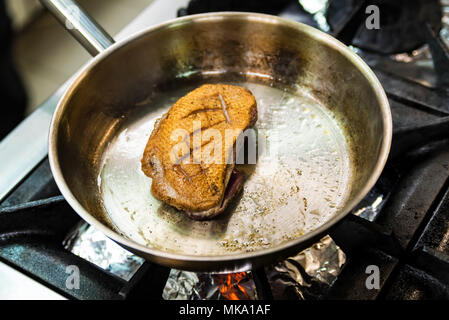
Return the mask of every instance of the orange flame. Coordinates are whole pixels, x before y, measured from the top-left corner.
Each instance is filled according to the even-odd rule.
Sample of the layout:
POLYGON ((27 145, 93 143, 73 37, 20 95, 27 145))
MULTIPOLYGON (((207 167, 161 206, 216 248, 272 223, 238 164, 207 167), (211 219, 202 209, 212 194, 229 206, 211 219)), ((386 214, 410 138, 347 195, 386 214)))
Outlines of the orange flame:
POLYGON ((248 276, 246 272, 239 272, 241 273, 236 273, 219 275, 215 275, 214 278, 218 286, 218 289, 223 297, 229 300, 239 300, 250 299, 246 289, 239 283, 248 276))

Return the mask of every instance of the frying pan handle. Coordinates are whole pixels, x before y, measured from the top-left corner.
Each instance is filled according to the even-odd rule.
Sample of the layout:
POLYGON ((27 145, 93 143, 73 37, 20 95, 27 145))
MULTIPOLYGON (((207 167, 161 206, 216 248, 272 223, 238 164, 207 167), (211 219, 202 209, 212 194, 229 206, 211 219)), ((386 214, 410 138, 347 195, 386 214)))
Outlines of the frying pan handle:
POLYGON ((43 6, 47 8, 56 18, 93 57, 114 43, 114 39, 94 20, 73 0, 40 0, 43 6))

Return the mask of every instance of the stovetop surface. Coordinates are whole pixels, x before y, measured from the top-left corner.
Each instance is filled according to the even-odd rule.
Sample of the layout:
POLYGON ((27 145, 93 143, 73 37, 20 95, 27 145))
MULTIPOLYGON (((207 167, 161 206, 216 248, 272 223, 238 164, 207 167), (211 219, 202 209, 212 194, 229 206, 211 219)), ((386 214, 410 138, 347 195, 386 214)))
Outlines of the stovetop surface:
MULTIPOLYGON (((372 67, 384 87, 390 101, 395 131, 392 154, 377 184, 351 214, 335 227, 328 236, 318 244, 290 259, 246 274, 244 279, 233 279, 248 286, 242 298, 314 299, 449 299, 449 138, 449 95, 447 89, 439 80, 430 57, 439 53, 433 42, 409 54, 383 55, 363 52, 354 48, 372 67), (380 273, 379 289, 368 289, 366 283, 370 266, 376 266, 380 273), (312 262, 320 266, 314 269, 312 262)), ((223 279, 217 276, 172 270, 149 263, 125 251, 87 226, 70 207, 60 194, 51 175, 48 160, 44 159, 14 190, 0 205, 0 260, 10 265, 65 296, 80 299, 122 299, 145 298, 149 299, 196 298, 229 298, 222 290, 216 291, 223 279), (79 268, 81 291, 66 287, 67 272, 73 264, 79 268), (189 291, 187 283, 197 289, 189 291)), ((283 10, 275 13, 319 27, 323 17, 319 10, 311 14, 295 2, 285 1, 283 10)), ((178 14, 192 13, 193 9, 188 6, 180 10, 178 14)), ((192 1, 196 11, 200 1, 192 1)))

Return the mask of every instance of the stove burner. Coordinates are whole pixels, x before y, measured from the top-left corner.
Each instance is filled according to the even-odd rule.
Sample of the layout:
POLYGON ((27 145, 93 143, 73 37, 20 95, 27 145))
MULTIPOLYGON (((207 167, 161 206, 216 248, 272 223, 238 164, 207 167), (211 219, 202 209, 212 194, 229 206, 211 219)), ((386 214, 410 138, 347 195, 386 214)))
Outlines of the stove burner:
POLYGON ((426 43, 426 34, 423 26, 427 23, 431 25, 433 30, 437 32, 441 29, 441 25, 442 11, 438 0, 374 0, 370 1, 350 0, 331 0, 326 15, 328 23, 336 36, 347 44, 351 44, 362 49, 383 54, 389 54, 405 52, 411 52, 426 43), (365 22, 369 15, 365 11, 368 5, 375 5, 379 8, 380 22, 380 29, 366 29, 365 22))
MULTIPOLYGON (((427 33, 427 41, 440 82, 437 87, 431 88, 391 73, 391 64, 382 69, 377 66, 373 67, 389 98, 394 122, 394 143, 389 161, 376 185, 352 213, 339 222, 322 241, 303 253, 277 264, 242 274, 224 275, 196 274, 167 268, 146 262, 124 278, 122 265, 111 259, 106 267, 98 263, 100 256, 90 257, 92 250, 106 250, 105 255, 110 253, 94 233, 75 238, 80 219, 60 194, 52 177, 48 160, 41 162, 28 176, 0 205, 0 261, 16 268, 52 289, 70 298, 81 299, 145 299, 178 298, 191 292, 196 298, 207 299, 223 298, 294 299, 449 299, 449 247, 448 243, 449 195, 449 140, 446 135, 449 125, 449 92, 447 88, 449 52, 430 25, 422 24, 422 31, 427 33), (66 266, 78 265, 81 276, 81 291, 66 288, 66 266), (379 266, 380 275, 380 290, 366 290, 367 268, 371 265, 379 266), (183 281, 185 291, 180 290, 177 280, 190 277, 198 277, 198 287, 191 286, 196 280, 183 281), (83 252, 77 251, 81 239, 96 243, 83 252), (331 260, 328 256, 336 252, 343 255, 331 260), (204 290, 214 284, 214 291, 204 290), (212 296, 201 294, 205 292, 213 292, 212 296), (324 269, 317 262, 325 262, 324 269), (330 251, 316 252, 324 248, 330 251), (303 263, 309 258, 310 264, 303 263)), ((177 11, 181 15, 220 10, 232 11, 239 10, 266 12, 273 10, 274 1, 219 1, 193 0, 187 8, 177 11)), ((357 1, 334 0, 332 5, 343 4, 339 23, 333 25, 334 34, 355 44, 360 27, 358 17, 365 18, 366 0, 352 12, 350 5, 357 1)), ((400 11, 393 11, 382 22, 387 30, 397 24, 394 20, 402 21, 402 7, 412 6, 411 13, 420 13, 415 23, 424 17, 424 1, 397 1, 392 5, 400 11)), ((298 1, 291 0, 286 8, 296 21, 309 21, 310 15, 298 9, 298 1)), ((381 15, 393 1, 372 0, 381 8, 381 15)), ((435 5, 438 1, 427 1, 426 5, 435 5)), ((402 31, 397 31, 396 37, 402 37, 402 31)))

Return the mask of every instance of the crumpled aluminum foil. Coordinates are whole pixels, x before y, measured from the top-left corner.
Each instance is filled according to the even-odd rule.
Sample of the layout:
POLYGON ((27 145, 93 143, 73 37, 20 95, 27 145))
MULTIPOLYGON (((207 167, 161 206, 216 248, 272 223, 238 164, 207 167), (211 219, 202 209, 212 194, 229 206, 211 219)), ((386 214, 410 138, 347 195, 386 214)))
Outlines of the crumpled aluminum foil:
POLYGON ((370 191, 370 192, 362 201, 353 211, 352 213, 371 222, 375 220, 380 213, 387 200, 389 193, 382 193, 375 189, 370 191))
POLYGON ((168 300, 201 300, 205 299, 210 300, 218 300, 220 295, 217 287, 211 277, 203 277, 201 274, 173 269, 171 271, 162 295, 163 299, 168 300))
POLYGON ((323 31, 328 32, 330 31, 330 27, 327 22, 326 19, 325 15, 329 1, 327 0, 300 0, 298 1, 302 7, 306 12, 310 13, 320 29, 323 31))
POLYGON ((76 255, 127 281, 128 281, 141 266, 145 260, 137 256, 126 250, 108 238, 101 232, 97 230, 93 227, 83 222, 74 228, 73 232, 68 235, 64 242, 64 247, 76 255))
POLYGON ((301 252, 297 255, 289 258, 273 266, 265 268, 270 283, 274 299, 312 299, 317 298, 328 290, 339 275, 346 260, 346 255, 336 244, 330 236, 326 236, 309 248, 301 252))

